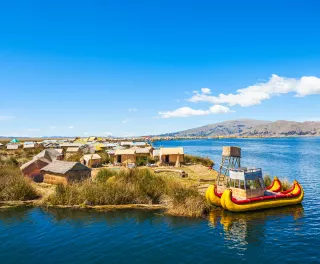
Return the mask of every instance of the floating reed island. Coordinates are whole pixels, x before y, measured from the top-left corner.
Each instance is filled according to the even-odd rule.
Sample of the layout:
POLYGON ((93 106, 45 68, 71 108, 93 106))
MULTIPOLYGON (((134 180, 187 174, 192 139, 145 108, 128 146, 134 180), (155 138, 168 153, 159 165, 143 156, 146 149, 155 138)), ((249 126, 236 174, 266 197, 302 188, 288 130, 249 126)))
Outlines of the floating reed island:
MULTIPOLYGON (((185 154, 183 147, 173 148, 154 148, 149 140, 141 141, 135 141, 107 142, 94 136, 86 139, 46 140, 36 144, 21 142, 16 139, 2 145, 0 159, 0 205, 7 206, 26 204, 41 206, 81 208, 104 210, 126 208, 163 209, 166 214, 194 217, 204 216, 215 207, 211 201, 205 198, 205 193, 210 184, 219 184, 222 174, 212 169, 213 161, 206 157, 199 157, 185 154), (18 148, 4 148, 9 145, 14 145, 18 148)), ((264 180, 267 187, 271 178, 265 176, 264 180)))

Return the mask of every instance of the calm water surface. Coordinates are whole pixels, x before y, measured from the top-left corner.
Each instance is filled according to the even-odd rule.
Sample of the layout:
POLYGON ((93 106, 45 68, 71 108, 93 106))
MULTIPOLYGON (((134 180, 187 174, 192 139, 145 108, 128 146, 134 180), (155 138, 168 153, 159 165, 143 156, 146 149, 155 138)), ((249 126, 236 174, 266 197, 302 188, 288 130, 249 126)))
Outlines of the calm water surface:
POLYGON ((231 213, 222 210, 213 213, 206 219, 194 219, 166 216, 160 211, 127 210, 106 212, 98 212, 62 209, 19 208, 0 210, 0 263, 233 263, 237 262, 260 263, 320 263, 320 189, 320 138, 305 138, 297 139, 238 139, 179 141, 169 141, 155 142, 156 146, 184 146, 186 153, 209 156, 219 163, 222 145, 234 145, 242 147, 243 153, 242 165, 262 167, 264 172, 284 178, 299 180, 305 190, 305 198, 302 205, 244 214, 231 213))

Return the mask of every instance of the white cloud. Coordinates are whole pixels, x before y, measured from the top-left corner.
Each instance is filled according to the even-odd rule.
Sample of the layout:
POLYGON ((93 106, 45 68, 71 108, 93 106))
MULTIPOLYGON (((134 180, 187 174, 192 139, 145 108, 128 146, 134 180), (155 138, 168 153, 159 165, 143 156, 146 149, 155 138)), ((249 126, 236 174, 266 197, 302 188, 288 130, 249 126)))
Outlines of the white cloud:
POLYGON ((129 119, 124 119, 126 120, 122 120, 123 125, 124 124, 129 122, 129 119))
POLYGON ((202 88, 200 93, 196 91, 194 95, 188 100, 191 102, 208 102, 214 104, 227 104, 231 106, 238 105, 246 107, 259 104, 263 101, 269 99, 273 96, 290 93, 295 93, 295 96, 300 97, 308 95, 316 94, 320 94, 320 78, 315 77, 311 76, 304 76, 300 79, 281 77, 273 74, 270 79, 266 82, 261 82, 251 86, 241 89, 237 90, 237 94, 220 94, 217 96, 212 96, 207 93, 211 93, 210 89, 206 91, 206 88, 202 88))
POLYGON ((193 109, 189 107, 184 107, 176 109, 177 110, 163 112, 159 112, 159 115, 163 118, 182 117, 196 116, 200 116, 212 114, 215 114, 228 113, 232 111, 227 107, 220 105, 214 105, 207 110, 199 110, 193 109))
POLYGON ((128 111, 131 112, 137 112, 139 110, 136 108, 129 108, 128 111))
POLYGON ((211 94, 211 90, 208 88, 201 88, 201 92, 204 94, 211 94))
POLYGON ((70 129, 73 129, 75 127, 71 125, 72 126, 67 127, 70 129))
POLYGON ((50 126, 51 131, 52 130, 57 128, 54 126, 50 126))
POLYGON ((41 130, 37 128, 36 128, 28 128, 27 131, 32 132, 36 132, 41 130))

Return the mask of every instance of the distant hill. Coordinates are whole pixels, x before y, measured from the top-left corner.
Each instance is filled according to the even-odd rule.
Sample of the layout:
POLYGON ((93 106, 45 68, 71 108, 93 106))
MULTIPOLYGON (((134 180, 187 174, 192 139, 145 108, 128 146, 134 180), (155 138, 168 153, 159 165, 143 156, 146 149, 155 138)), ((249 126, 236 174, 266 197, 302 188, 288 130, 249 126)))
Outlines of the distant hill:
POLYGON ((221 123, 211 124, 204 126, 173 133, 168 133, 162 136, 184 137, 185 136, 202 136, 206 137, 213 136, 232 136, 230 135, 239 136, 296 136, 306 135, 315 136, 320 136, 320 122, 308 121, 310 122, 299 122, 279 120, 274 122, 260 120, 243 119, 239 120, 235 120, 222 122, 221 123))

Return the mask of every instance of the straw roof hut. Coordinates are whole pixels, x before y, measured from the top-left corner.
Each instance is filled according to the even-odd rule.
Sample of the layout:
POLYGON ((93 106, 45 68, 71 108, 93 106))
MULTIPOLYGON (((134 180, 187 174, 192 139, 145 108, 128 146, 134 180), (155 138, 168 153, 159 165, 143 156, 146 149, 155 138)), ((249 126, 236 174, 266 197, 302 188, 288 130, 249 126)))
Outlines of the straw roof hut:
POLYGON ((136 162, 136 151, 132 149, 117 149, 116 148, 114 156, 115 155, 114 163, 117 164, 127 165, 136 162))
POLYGON ((159 157, 160 163, 170 165, 176 165, 176 164, 178 160, 179 165, 184 162, 184 151, 183 147, 177 147, 175 148, 160 148, 159 155, 159 157))
POLYGON ((98 167, 101 163, 101 156, 97 154, 87 154, 85 155, 81 158, 81 162, 85 165, 89 167, 98 167))
POLYGON ((83 180, 88 179, 91 177, 91 169, 84 165, 78 162, 74 162, 60 161, 57 160, 50 163, 50 164, 40 170, 43 175, 45 183, 54 184, 62 183, 65 184, 73 182, 78 182, 83 180))
POLYGON ((34 159, 24 164, 20 167, 20 169, 24 175, 25 176, 30 178, 37 182, 42 182, 43 180, 43 175, 40 173, 41 169, 48 165, 51 161, 45 158, 40 158, 38 159, 34 159))

